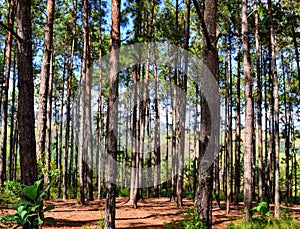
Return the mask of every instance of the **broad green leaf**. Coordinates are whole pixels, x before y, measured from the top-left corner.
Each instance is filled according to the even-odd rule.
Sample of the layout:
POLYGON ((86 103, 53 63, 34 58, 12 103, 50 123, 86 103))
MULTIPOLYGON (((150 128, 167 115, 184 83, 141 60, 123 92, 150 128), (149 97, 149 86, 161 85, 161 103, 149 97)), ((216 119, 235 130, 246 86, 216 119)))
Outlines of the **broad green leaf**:
POLYGON ((21 215, 25 207, 23 206, 19 206, 17 209, 17 213, 20 215, 21 215))
POLYGON ((267 203, 266 202, 262 202, 258 204, 257 209, 258 212, 265 213, 267 210, 267 203))
POLYGON ((42 179, 37 181, 31 186, 27 186, 22 189, 24 190, 22 190, 25 195, 32 200, 35 200, 37 196, 38 189, 42 181, 42 179))
POLYGON ((33 206, 30 210, 30 211, 35 212, 39 207, 40 209, 40 205, 37 205, 33 206))
POLYGON ((38 225, 41 225, 45 222, 40 218, 36 219, 38 220, 38 225))
POLYGON ((25 209, 24 211, 22 211, 20 215, 22 217, 20 218, 24 220, 26 217, 28 213, 25 209))

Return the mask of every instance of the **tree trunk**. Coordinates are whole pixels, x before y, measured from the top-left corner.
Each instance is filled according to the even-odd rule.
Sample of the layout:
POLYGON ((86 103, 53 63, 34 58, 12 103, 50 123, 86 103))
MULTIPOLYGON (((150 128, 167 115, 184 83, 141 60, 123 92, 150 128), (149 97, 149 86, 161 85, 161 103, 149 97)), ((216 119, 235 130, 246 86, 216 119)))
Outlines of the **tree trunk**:
POLYGON ((107 165, 107 172, 106 193, 105 215, 104 222, 104 229, 115 229, 115 218, 116 204, 115 200, 116 196, 116 170, 115 166, 117 157, 117 138, 116 134, 113 130, 117 130, 117 109, 113 109, 116 105, 118 93, 118 82, 119 60, 120 36, 120 0, 112 0, 111 17, 111 23, 110 46, 110 87, 108 100, 108 104, 107 137, 107 154, 108 158, 107 165))
POLYGON ((244 153, 244 192, 245 214, 245 220, 249 222, 251 218, 252 198, 252 181, 253 183, 252 174, 252 164, 253 142, 253 93, 252 89, 253 85, 253 80, 251 76, 251 72, 250 65, 251 67, 250 58, 249 42, 248 23, 248 15, 247 10, 248 0, 242 0, 242 36, 243 44, 244 66, 244 74, 245 96, 246 107, 245 122, 245 146, 244 153))
POLYGON ((290 127, 289 116, 289 104, 287 101, 287 94, 289 94, 287 90, 286 83, 287 80, 286 77, 284 66, 284 61, 283 52, 282 50, 281 55, 282 70, 283 82, 283 87, 284 93, 283 91, 284 101, 284 126, 285 150, 285 162, 286 166, 285 171, 285 203, 287 207, 289 202, 290 184, 290 174, 289 176, 290 171, 290 167, 289 163, 290 159, 290 127))
POLYGON ((51 57, 52 50, 53 28, 54 17, 55 5, 55 0, 47 0, 47 11, 44 38, 43 53, 41 70, 40 75, 40 83, 38 100, 38 104, 37 137, 37 156, 39 160, 41 160, 43 167, 45 164, 45 154, 46 150, 45 149, 47 122, 47 107, 49 88, 50 61, 51 57))
POLYGON ((72 89, 73 69, 73 62, 75 50, 75 45, 76 27, 77 7, 77 2, 76 0, 74 7, 73 23, 72 40, 71 50, 69 64, 68 76, 67 87, 67 91, 66 112, 66 120, 65 124, 66 128, 65 133, 65 141, 64 156, 63 177, 63 199, 67 199, 68 198, 67 191, 68 169, 68 165, 69 145, 70 125, 71 115, 71 103, 72 89))
POLYGON ((263 167, 262 160, 263 160, 262 156, 263 150, 262 123, 262 87, 260 59, 260 52, 259 33, 259 29, 258 25, 259 21, 259 16, 257 10, 257 2, 256 0, 254 1, 255 21, 255 33, 256 55, 256 63, 257 85, 257 114, 258 136, 258 187, 258 198, 259 202, 263 202, 263 167))
POLYGON ((279 131, 279 112, 278 83, 276 65, 275 43, 273 23, 272 9, 272 5, 271 0, 268 0, 268 11, 270 27, 270 36, 271 50, 272 62, 271 66, 272 78, 273 93, 274 103, 273 118, 274 116, 274 150, 275 148, 274 157, 275 182, 274 205, 274 209, 275 207, 274 214, 275 218, 279 219, 280 215, 280 186, 279 163, 280 144, 279 131))
POLYGON ((19 135, 20 155, 21 177, 21 182, 26 185, 33 185, 37 178, 36 142, 34 128, 35 121, 34 116, 34 93, 32 57, 32 42, 31 13, 31 0, 19 0, 17 6, 17 34, 23 40, 18 40, 17 44, 18 48, 18 87, 19 91, 18 102, 18 115, 19 135))
MULTIPOLYGON (((204 40, 203 49, 203 65, 207 67, 215 78, 218 83, 218 78, 217 74, 218 68, 217 36, 216 17, 217 19, 217 0, 205 0, 204 19, 202 20, 203 28, 207 33, 204 40)), ((195 197, 195 205, 200 219, 208 228, 212 228, 212 203, 213 175, 213 164, 211 164, 209 168, 205 170, 199 168, 199 174, 196 194, 195 197)), ((199 152, 199 162, 202 159, 207 148, 211 131, 211 116, 206 98, 203 96, 201 105, 202 110, 201 121, 201 126, 199 152)), ((198 17, 202 19, 202 14, 197 9, 198 13, 198 17)), ((194 6, 199 4, 194 0, 194 6)))
POLYGON ((225 40, 226 44, 225 65, 225 71, 226 91, 225 105, 226 107, 226 115, 227 117, 226 124, 225 146, 226 152, 225 156, 226 162, 225 168, 226 174, 226 214, 229 214, 230 210, 230 205, 231 199, 230 201, 231 193, 230 175, 231 159, 231 140, 232 142, 231 135, 231 111, 230 113, 231 108, 231 104, 230 91, 229 86, 230 88, 229 81, 229 70, 228 63, 229 53, 226 36, 225 40))
MULTIPOLYGON (((102 145, 104 145, 102 142, 103 127, 102 120, 103 116, 102 111, 103 100, 102 95, 102 61, 101 63, 102 57, 102 41, 101 28, 101 24, 100 26, 100 30, 99 41, 100 45, 99 50, 99 67, 100 65, 99 74, 99 94, 98 109, 99 115, 98 119, 97 134, 98 154, 97 161, 98 167, 97 171, 98 179, 98 199, 101 199, 101 187, 103 176, 102 177, 102 173, 103 167, 102 169, 103 161, 102 163, 103 157, 103 149, 102 145)), ((101 2, 100 5, 101 7, 101 2)))
MULTIPOLYGON (((54 62, 54 56, 52 52, 51 55, 50 61, 49 80, 49 84, 48 107, 47 116, 48 114, 47 121, 47 139, 46 144, 47 142, 46 149, 46 156, 45 160, 46 170, 44 180, 44 184, 46 184, 46 185, 51 183, 51 178, 49 173, 51 170, 51 158, 52 149, 51 151, 52 135, 52 110, 53 86, 53 80, 54 72, 53 68, 54 62)), ((50 199, 50 188, 46 194, 46 199, 50 199)))
POLYGON ((241 103, 240 94, 241 82, 240 84, 241 78, 241 49, 240 51, 241 45, 240 32, 239 30, 238 47, 237 68, 238 73, 237 74, 237 87, 236 110, 236 138, 235 161, 235 204, 239 204, 240 185, 241 181, 240 164, 241 141, 241 103))
MULTIPOLYGON (((0 164, 0 188, 4 183, 6 179, 6 168, 7 146, 7 131, 8 109, 8 99, 9 83, 10 79, 11 63, 12 33, 8 30, 7 35, 5 47, 5 73, 4 94, 3 100, 2 121, 2 140, 1 138, 2 143, 1 147, 0 164)), ((8 20, 8 27, 12 30, 13 30, 14 18, 15 13, 14 12, 14 7, 15 3, 14 0, 11 0, 9 5, 8 20)))
POLYGON ((17 125, 15 125, 15 113, 16 109, 15 105, 16 93, 16 55, 14 55, 13 66, 13 79, 12 92, 11 111, 11 115, 10 138, 10 154, 9 169, 10 175, 9 173, 9 178, 11 181, 16 180, 16 175, 15 177, 16 172, 17 164, 15 163, 17 155, 15 148, 16 143, 15 139, 17 135, 16 133, 17 131, 17 125))
POLYGON ((136 142, 138 132, 137 130, 138 114, 138 110, 137 95, 138 91, 137 84, 137 73, 138 75, 137 69, 137 65, 133 65, 133 75, 132 77, 134 86, 133 87, 133 94, 131 103, 132 105, 131 129, 131 162, 130 193, 130 200, 133 204, 133 208, 137 208, 137 182, 136 178, 137 168, 137 159, 138 155, 137 150, 138 149, 137 140, 136 142))
POLYGON ((93 175, 93 153, 92 132, 91 101, 91 94, 92 80, 91 63, 90 42, 89 19, 90 8, 89 5, 88 0, 84 0, 84 57, 85 65, 84 69, 85 77, 85 88, 84 106, 86 110, 85 113, 86 114, 85 121, 84 129, 85 133, 84 141, 86 151, 85 151, 87 162, 86 160, 87 168, 87 200, 93 200, 93 185, 92 181, 93 175))
POLYGON ((67 63, 67 55, 65 52, 64 59, 64 63, 62 79, 61 99, 60 109, 59 126, 59 139, 57 139, 59 143, 56 160, 56 166, 58 170, 58 190, 57 197, 60 198, 61 198, 62 190, 62 165, 63 145, 63 128, 64 112, 64 108, 65 90, 65 86, 67 63))

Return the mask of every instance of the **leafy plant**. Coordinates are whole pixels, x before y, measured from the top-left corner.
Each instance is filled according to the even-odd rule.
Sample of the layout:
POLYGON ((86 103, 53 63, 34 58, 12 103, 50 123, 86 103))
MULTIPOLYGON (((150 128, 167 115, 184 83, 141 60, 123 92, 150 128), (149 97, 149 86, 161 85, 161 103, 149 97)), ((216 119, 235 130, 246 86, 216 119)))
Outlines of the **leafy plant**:
POLYGON ((252 210, 257 212, 252 216, 252 220, 249 222, 247 222, 243 219, 242 219, 238 221, 232 221, 230 225, 226 228, 231 229, 300 229, 300 224, 297 222, 295 220, 287 209, 282 209, 280 213, 280 219, 274 219, 271 215, 267 208, 267 203, 265 202, 261 202, 256 207, 252 208, 252 210))
POLYGON ((21 191, 22 188, 21 183, 20 183, 16 181, 5 181, 3 186, 0 191, 0 204, 3 206, 7 206, 12 204, 18 201, 21 191))
POLYGON ((130 189, 126 187, 124 188, 117 188, 117 193, 119 197, 125 197, 129 196, 130 192, 130 189))
POLYGON ((104 218, 102 214, 100 216, 99 225, 101 229, 105 228, 104 227, 104 218))
POLYGON ((205 224, 201 221, 199 219, 198 213, 196 207, 192 207, 192 208, 187 209, 183 217, 183 220, 177 221, 173 221, 170 223, 164 223, 164 227, 171 229, 179 228, 192 229, 205 229, 207 228, 205 224))
POLYGON ((266 221, 268 225, 270 225, 272 220, 271 217, 271 215, 269 211, 268 210, 267 202, 259 202, 257 206, 252 208, 252 209, 250 210, 255 211, 259 214, 253 214, 252 219, 257 220, 259 220, 266 221))
POLYGON ((21 200, 14 204, 13 203, 13 208, 17 212, 13 215, 9 214, 1 218, 0 217, 0 222, 7 226, 5 227, 10 227, 14 224, 24 227, 29 224, 31 228, 36 229, 41 228, 44 223, 47 222, 54 224, 56 223, 54 219, 50 217, 44 217, 44 213, 54 208, 54 206, 48 206, 44 208, 43 201, 45 197, 46 193, 50 187, 49 185, 45 186, 42 190, 39 190, 43 180, 38 180, 31 186, 26 186, 22 189, 21 193, 25 198, 21 200))

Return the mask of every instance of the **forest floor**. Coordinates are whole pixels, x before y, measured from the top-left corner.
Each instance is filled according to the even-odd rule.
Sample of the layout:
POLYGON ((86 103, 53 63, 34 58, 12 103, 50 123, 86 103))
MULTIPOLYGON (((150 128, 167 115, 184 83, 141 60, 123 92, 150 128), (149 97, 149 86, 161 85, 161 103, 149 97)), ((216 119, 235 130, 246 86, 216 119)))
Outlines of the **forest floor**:
MULTIPOLYGON (((170 202, 168 198, 148 198, 138 202, 138 209, 133 209, 131 204, 126 203, 127 198, 117 198, 116 224, 116 228, 141 229, 155 228, 160 229, 164 228, 163 223, 182 219, 185 210, 188 208, 193 206, 193 200, 184 199, 184 206, 182 210, 178 209, 174 201, 170 202)), ((46 205, 54 205, 56 208, 48 212, 44 215, 54 217, 57 223, 55 226, 47 225, 43 227, 47 229, 54 228, 80 228, 84 229, 93 228, 100 228, 98 220, 104 217, 105 200, 97 200, 88 202, 85 206, 78 204, 76 200, 58 200, 48 201, 47 200, 46 205)), ((232 221, 242 217, 242 202, 238 205, 232 205, 230 214, 227 216, 225 209, 225 204, 223 201, 220 208, 216 206, 216 203, 213 204, 213 229, 224 228, 232 221)), ((300 205, 289 206, 292 215, 297 219, 295 220, 300 221, 300 205)), ((12 209, 2 208, 0 206, 0 216, 6 213, 13 213, 12 209)))

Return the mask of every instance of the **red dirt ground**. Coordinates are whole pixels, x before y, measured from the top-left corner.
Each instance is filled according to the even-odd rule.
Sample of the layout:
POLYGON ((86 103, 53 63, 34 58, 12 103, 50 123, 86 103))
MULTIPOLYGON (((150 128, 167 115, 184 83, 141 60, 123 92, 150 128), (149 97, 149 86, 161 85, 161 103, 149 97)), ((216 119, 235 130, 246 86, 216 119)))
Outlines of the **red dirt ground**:
MULTIPOLYGON (((177 220, 182 219, 183 213, 176 207, 176 203, 174 201, 170 202, 168 198, 151 198, 142 200, 138 204, 138 209, 133 209, 131 204, 125 203, 127 199, 125 198, 117 198, 116 225, 117 228, 139 229, 146 229, 150 228, 163 229, 163 222, 170 222, 173 220, 177 220)), ((55 218, 58 223, 54 226, 47 225, 43 227, 47 229, 54 228, 100 228, 98 219, 103 218, 104 214, 105 200, 99 200, 91 201, 86 205, 83 206, 78 204, 75 200, 69 200, 65 201, 61 200, 46 201, 46 204, 55 206, 56 208, 45 214, 55 218)), ((242 204, 238 205, 232 205, 230 214, 226 215, 224 202, 222 205, 222 210, 216 206, 214 202, 213 215, 213 229, 223 228, 230 223, 231 220, 234 220, 242 217, 241 209, 243 208, 242 204)), ((292 213, 297 220, 300 221, 300 206, 294 206, 289 207, 292 213)), ((185 199, 183 211, 192 206, 193 206, 193 201, 185 199)), ((13 213, 12 209, 0 208, 0 216, 8 213, 13 213)))

